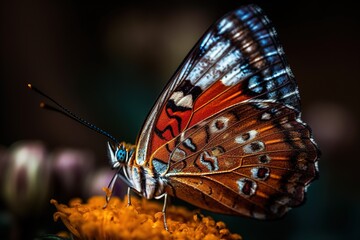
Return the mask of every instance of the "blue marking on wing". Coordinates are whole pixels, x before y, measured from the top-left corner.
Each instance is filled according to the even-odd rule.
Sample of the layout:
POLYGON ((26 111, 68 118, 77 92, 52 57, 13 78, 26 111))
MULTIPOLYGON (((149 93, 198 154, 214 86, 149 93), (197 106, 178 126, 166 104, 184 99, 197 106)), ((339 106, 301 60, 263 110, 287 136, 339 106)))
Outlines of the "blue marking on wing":
POLYGON ((154 167, 155 172, 157 176, 161 175, 165 173, 168 167, 168 164, 166 164, 160 160, 155 158, 154 158, 152 162, 152 163, 154 167))
POLYGON ((243 8, 241 8, 235 11, 235 13, 239 19, 240 18, 243 21, 245 21, 253 16, 253 13, 248 11, 249 10, 245 7, 243 8))
POLYGON ((253 91, 257 93, 261 93, 263 91, 263 87, 258 84, 261 83, 262 80, 260 76, 256 75, 255 75, 253 76, 249 79, 249 88, 253 91))

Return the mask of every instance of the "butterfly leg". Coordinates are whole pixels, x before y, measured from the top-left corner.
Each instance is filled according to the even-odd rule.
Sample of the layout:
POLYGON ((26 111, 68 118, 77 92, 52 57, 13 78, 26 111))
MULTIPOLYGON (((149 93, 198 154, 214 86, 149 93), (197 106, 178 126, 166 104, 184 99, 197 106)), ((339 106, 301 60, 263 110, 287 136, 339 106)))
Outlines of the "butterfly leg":
POLYGON ((166 231, 170 231, 168 229, 166 218, 166 214, 167 200, 167 196, 168 196, 166 192, 164 195, 164 203, 162 211, 163 215, 164 227, 166 231))
POLYGON ((131 192, 135 192, 136 193, 140 196, 142 196, 142 194, 140 193, 135 189, 131 187, 128 187, 127 191, 128 201, 127 206, 131 206, 132 205, 131 202, 131 192))
POLYGON ((104 210, 107 206, 112 196, 114 186, 116 181, 118 177, 118 173, 115 173, 110 182, 108 186, 109 192, 106 193, 106 202, 104 206, 103 205, 104 210))
POLYGON ((129 186, 127 190, 128 201, 127 206, 131 206, 131 189, 129 186))

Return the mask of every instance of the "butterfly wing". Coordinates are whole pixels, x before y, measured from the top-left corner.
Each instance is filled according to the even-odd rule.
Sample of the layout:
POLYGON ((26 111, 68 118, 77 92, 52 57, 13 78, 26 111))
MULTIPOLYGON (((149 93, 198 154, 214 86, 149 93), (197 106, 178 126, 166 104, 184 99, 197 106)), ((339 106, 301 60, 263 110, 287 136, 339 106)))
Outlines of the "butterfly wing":
POLYGON ((272 99, 291 106, 299 112, 299 97, 296 82, 289 68, 275 31, 267 17, 263 15, 261 9, 250 4, 226 15, 213 25, 204 35, 193 49, 169 82, 156 102, 144 124, 138 139, 138 149, 136 155, 137 162, 142 165, 145 160, 150 158, 152 153, 161 146, 178 135, 185 129, 194 125, 203 119, 231 105, 252 99, 272 99))
POLYGON ((275 31, 267 18, 258 7, 250 5, 229 13, 212 26, 190 53, 164 90, 151 111, 138 138, 136 157, 137 164, 145 166, 156 177, 161 177, 166 183, 166 192, 176 196, 202 208, 217 212, 243 215, 258 218, 273 218, 281 216, 290 207, 300 204, 303 200, 304 190, 315 176, 318 151, 307 126, 301 122, 299 96, 296 83, 286 61, 275 31))
POLYGON ((280 217, 289 209, 302 203, 305 189, 315 177, 317 172, 317 159, 318 151, 311 137, 310 130, 305 124, 298 120, 296 111, 280 103, 272 102, 250 102, 237 104, 202 121, 198 124, 184 131, 181 135, 167 143, 165 147, 161 147, 154 155, 153 161, 161 162, 160 158, 165 155, 170 155, 170 166, 164 175, 168 182, 168 193, 202 208, 216 212, 241 215, 263 219, 280 217))

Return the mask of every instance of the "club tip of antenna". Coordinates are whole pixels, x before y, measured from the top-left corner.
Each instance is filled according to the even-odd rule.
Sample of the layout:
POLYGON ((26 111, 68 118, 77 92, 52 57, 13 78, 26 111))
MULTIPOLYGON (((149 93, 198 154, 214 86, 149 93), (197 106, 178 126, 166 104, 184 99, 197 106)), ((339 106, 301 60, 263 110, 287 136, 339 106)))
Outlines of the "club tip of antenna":
POLYGON ((28 88, 32 89, 30 88, 32 88, 32 84, 30 83, 27 84, 28 88))
POLYGON ((39 108, 45 108, 46 104, 44 102, 40 102, 39 106, 41 107, 39 108))

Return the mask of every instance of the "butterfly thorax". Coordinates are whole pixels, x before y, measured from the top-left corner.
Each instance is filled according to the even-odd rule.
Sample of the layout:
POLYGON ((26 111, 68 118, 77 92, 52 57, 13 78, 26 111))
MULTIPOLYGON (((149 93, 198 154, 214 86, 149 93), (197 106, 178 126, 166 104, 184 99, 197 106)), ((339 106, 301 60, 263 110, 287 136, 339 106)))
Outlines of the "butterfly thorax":
POLYGON ((149 199, 161 197, 163 195, 166 183, 164 176, 159 174, 159 170, 157 164, 155 163, 156 166, 153 166, 153 161, 146 161, 139 163, 136 158, 136 154, 134 154, 136 150, 136 146, 122 142, 115 147, 108 143, 108 149, 109 161, 112 168, 118 170, 118 174, 121 178, 125 180, 130 187, 141 195, 149 199))

